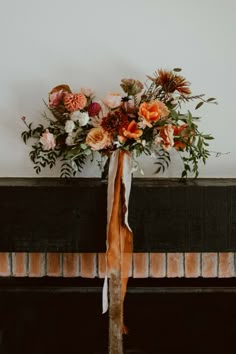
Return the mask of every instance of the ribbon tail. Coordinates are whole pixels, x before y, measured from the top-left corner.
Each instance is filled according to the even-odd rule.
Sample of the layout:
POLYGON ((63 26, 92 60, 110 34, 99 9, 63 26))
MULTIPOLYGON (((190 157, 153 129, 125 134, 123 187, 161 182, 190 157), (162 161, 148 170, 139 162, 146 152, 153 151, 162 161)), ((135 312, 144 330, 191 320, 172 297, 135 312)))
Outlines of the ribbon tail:
POLYGON ((123 151, 117 151, 112 154, 109 169, 108 192, 107 248, 106 256, 107 264, 107 276, 104 281, 103 294, 103 313, 108 309, 108 298, 107 300, 108 289, 107 277, 110 278, 110 323, 113 323, 110 327, 110 333, 117 331, 110 336, 115 336, 120 332, 127 333, 126 327, 123 324, 123 305, 127 287, 127 284, 132 264, 133 238, 132 232, 128 224, 128 205, 131 183, 131 156, 127 153, 123 151))
POLYGON ((102 293, 102 314, 106 313, 108 310, 108 278, 106 274, 104 281, 102 293))
MULTIPOLYGON (((128 208, 129 198, 131 186, 131 181, 132 175, 131 177, 132 163, 131 156, 126 153, 123 157, 123 171, 122 175, 120 200, 121 210, 121 225, 120 229, 121 251, 121 271, 122 293, 122 311, 127 288, 128 279, 130 275, 132 266, 133 241, 133 234, 129 226, 128 221, 128 208)), ((127 335, 128 331, 126 327, 123 322, 123 333, 127 335)))
MULTIPOLYGON (((114 200, 115 196, 117 199, 117 193, 115 193, 115 187, 117 183, 116 180, 117 171, 118 167, 118 155, 119 157, 118 150, 111 155, 109 166, 108 180, 107 197, 107 231, 106 250, 107 248, 106 257, 106 275, 104 280, 103 291, 102 306, 103 304, 103 313, 107 312, 109 306, 108 305, 108 278, 109 274, 108 273, 108 252, 110 245, 109 238, 110 222, 112 218, 114 218, 114 200)), ((118 201, 115 201, 116 205, 118 201)))

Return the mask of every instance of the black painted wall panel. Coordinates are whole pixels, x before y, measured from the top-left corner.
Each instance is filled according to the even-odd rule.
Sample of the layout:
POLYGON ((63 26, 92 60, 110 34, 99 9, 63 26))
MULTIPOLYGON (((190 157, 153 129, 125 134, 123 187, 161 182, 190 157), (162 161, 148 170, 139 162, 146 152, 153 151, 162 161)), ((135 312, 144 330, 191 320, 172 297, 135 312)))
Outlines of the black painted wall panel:
MULTIPOLYGON (((92 252, 105 252, 106 234, 106 192, 107 184, 98 179, 76 179, 69 180, 36 178, 24 179, 10 178, 6 179, 2 178, 0 182, 0 251, 92 252)), ((236 179, 207 179, 191 180, 184 184, 178 180, 156 179, 133 179, 129 209, 129 221, 134 233, 134 252, 213 252, 236 251, 236 179)))

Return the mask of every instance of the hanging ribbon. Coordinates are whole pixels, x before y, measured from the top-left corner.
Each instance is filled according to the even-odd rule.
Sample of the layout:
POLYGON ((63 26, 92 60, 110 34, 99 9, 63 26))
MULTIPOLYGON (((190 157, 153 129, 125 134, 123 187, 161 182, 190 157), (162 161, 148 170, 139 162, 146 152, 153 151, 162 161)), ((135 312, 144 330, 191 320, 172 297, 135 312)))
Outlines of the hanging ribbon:
POLYGON ((128 224, 128 205, 131 186, 131 181, 132 159, 130 154, 122 150, 118 150, 112 153, 110 160, 108 180, 107 204, 107 242, 106 263, 107 267, 106 276, 104 281, 103 294, 103 313, 108 310, 108 278, 110 278, 110 319, 112 326, 110 324, 110 336, 112 337, 111 330, 117 336, 122 336, 122 332, 126 334, 126 329, 123 323, 123 305, 126 292, 127 284, 132 264, 133 238, 132 232, 128 224), (120 329, 118 323, 122 324, 120 329))

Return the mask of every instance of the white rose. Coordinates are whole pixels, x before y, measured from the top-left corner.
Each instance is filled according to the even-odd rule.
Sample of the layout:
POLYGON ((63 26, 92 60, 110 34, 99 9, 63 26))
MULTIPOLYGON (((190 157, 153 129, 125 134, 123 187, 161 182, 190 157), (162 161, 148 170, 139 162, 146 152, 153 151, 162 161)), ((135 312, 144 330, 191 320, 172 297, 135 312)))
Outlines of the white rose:
POLYGON ((87 125, 88 122, 90 118, 87 112, 84 112, 76 111, 72 113, 70 117, 72 121, 78 121, 80 126, 82 127, 83 126, 87 125))
POLYGON ((74 144, 74 140, 72 136, 70 135, 68 135, 65 141, 66 145, 70 146, 74 144))
POLYGON ((65 131, 68 133, 72 133, 72 132, 75 127, 75 123, 71 120, 67 120, 65 126, 65 131))

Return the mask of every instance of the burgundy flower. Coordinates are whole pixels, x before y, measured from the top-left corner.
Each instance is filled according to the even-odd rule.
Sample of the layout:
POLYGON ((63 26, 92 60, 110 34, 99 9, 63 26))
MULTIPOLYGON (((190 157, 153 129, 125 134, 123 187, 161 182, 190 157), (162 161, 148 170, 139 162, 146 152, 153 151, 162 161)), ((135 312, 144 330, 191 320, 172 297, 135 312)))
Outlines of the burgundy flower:
POLYGON ((98 115, 101 110, 101 107, 99 103, 95 102, 91 103, 88 107, 88 113, 90 117, 93 117, 98 115))
POLYGON ((112 111, 114 112, 109 112, 107 116, 102 119, 102 121, 101 125, 103 129, 111 134, 118 134, 122 128, 127 126, 129 122, 128 119, 127 115, 119 111, 112 111))

